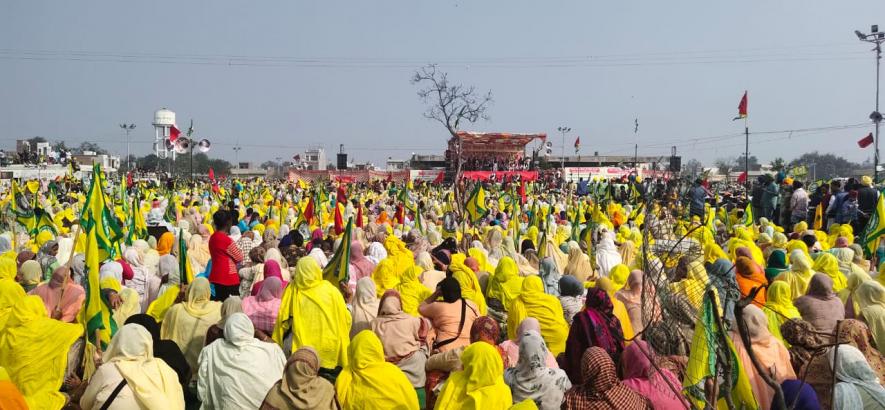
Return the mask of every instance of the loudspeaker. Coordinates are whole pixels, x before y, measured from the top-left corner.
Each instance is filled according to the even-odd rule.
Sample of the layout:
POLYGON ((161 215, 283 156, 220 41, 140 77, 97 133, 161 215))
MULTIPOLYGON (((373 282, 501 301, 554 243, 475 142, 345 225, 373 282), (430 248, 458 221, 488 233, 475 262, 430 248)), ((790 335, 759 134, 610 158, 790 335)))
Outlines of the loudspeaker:
POLYGON ((672 172, 680 172, 681 170, 681 157, 677 156, 671 156, 670 159, 669 171, 672 172))
POLYGON ((337 156, 337 169, 340 170, 346 170, 347 168, 347 154, 345 153, 338 153, 337 156))

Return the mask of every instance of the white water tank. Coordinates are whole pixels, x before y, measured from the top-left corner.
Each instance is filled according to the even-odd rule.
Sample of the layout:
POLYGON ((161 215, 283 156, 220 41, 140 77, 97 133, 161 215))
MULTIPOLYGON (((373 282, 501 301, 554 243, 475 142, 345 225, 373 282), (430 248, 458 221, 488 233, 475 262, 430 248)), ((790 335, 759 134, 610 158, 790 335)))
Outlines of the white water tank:
POLYGON ((159 127, 167 127, 171 126, 175 124, 175 112, 172 111, 165 108, 161 108, 155 112, 154 117, 153 125, 159 127))

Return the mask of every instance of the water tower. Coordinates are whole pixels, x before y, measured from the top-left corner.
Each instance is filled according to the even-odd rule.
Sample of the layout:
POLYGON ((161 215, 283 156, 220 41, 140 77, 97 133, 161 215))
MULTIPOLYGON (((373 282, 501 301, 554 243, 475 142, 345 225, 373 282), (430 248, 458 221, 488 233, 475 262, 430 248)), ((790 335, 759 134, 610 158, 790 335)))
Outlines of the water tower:
POLYGON ((170 130, 173 125, 175 125, 175 112, 169 110, 164 107, 156 111, 154 115, 153 125, 155 129, 155 134, 154 151, 158 158, 164 159, 168 157, 171 151, 166 144, 166 140, 170 135, 170 130))

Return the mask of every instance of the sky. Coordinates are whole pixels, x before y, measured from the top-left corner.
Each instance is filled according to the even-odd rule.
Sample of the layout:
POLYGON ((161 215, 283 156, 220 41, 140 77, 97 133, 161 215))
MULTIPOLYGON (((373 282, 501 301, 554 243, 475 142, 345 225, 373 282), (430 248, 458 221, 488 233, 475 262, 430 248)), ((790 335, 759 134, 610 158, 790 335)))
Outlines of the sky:
POLYGON ((717 159, 735 158, 744 151, 743 121, 733 121, 741 95, 749 90, 750 153, 764 162, 817 150, 860 162, 872 156, 872 147, 862 151, 855 143, 873 129, 867 117, 875 105, 875 61, 870 45, 856 40, 853 30, 869 31, 871 23, 885 24, 885 1, 751 0, 741 2, 648 0, 624 2, 558 1, 272 1, 250 2, 220 0, 127 2, 101 0, 84 2, 27 0, 3 2, 0 15, 0 148, 14 149, 15 139, 38 136, 76 146, 83 141, 97 142, 110 151, 125 154, 126 142, 118 123, 136 123, 130 150, 139 156, 149 153, 154 135, 151 123, 155 109, 166 107, 176 112, 180 129, 193 119, 197 137, 212 140, 211 156, 243 161, 286 160, 310 146, 320 145, 335 153, 341 143, 353 159, 381 164, 388 157, 403 159, 414 153, 443 153, 447 134, 440 124, 422 117, 425 107, 409 77, 423 64, 436 63, 454 80, 494 94, 488 120, 462 126, 463 130, 547 133, 559 154, 563 140, 556 127, 570 126, 564 149, 571 154, 575 137, 580 137, 582 154, 632 155, 636 143, 640 155, 669 155, 672 145, 685 160, 694 158, 709 166, 717 159))

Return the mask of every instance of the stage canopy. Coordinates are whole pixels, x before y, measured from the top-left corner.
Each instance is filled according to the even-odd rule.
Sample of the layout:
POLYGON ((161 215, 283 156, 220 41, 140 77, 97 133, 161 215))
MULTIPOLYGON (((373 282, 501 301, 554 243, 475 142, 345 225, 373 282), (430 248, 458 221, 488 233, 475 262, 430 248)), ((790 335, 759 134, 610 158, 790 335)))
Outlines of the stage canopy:
MULTIPOLYGON (((525 134, 505 133, 494 133, 472 132, 460 131, 456 134, 458 139, 463 143, 463 152, 467 153, 476 152, 521 152, 527 144, 536 139, 546 140, 546 133, 525 134)), ((454 138, 450 141, 450 145, 454 142, 454 138)))

